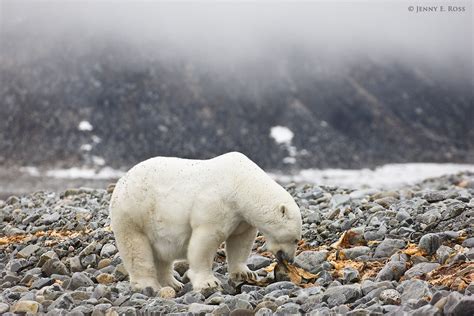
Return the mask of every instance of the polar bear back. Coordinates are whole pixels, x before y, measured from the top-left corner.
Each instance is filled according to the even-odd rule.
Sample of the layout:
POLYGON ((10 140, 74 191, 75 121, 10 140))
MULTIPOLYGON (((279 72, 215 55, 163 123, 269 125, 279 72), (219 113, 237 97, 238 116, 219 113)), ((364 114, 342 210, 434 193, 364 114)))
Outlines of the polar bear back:
POLYGON ((226 203, 236 189, 240 178, 246 178, 250 175, 263 174, 268 177, 261 169, 245 156, 239 153, 228 153, 209 160, 198 160, 167 157, 155 157, 138 164, 128 171, 126 175, 119 180, 112 196, 111 207, 112 216, 117 215, 139 226, 147 226, 147 221, 164 224, 172 223, 174 227, 181 225, 188 225, 194 221, 207 220, 207 216, 203 214, 195 214, 193 219, 191 212, 195 209, 194 204, 209 202, 202 199, 216 199, 215 203, 226 203))

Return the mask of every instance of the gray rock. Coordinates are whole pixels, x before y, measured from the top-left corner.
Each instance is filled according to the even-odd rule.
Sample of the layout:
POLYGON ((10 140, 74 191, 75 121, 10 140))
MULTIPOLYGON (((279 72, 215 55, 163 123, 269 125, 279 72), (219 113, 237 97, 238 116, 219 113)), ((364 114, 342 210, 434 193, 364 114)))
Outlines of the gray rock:
POLYGON ((252 270, 257 270, 266 267, 272 263, 272 260, 269 258, 259 255, 252 255, 248 258, 247 262, 247 266, 252 270))
POLYGON ((405 272, 404 276, 408 279, 409 278, 418 277, 430 272, 439 267, 441 265, 438 263, 424 262, 415 265, 411 268, 405 272))
POLYGON ((275 303, 271 301, 265 301, 265 300, 261 302, 255 307, 255 310, 256 312, 260 310, 261 309, 267 309, 271 311, 273 313, 278 307, 279 306, 275 303))
POLYGON ((474 248, 474 237, 470 237, 472 238, 468 238, 463 241, 462 246, 465 247, 470 248, 474 248))
POLYGON ((48 307, 48 311, 51 311, 55 309, 65 310, 69 310, 73 305, 74 307, 74 302, 70 294, 66 293, 60 296, 48 307))
POLYGON ((76 290, 77 288, 84 287, 93 286, 94 282, 83 272, 74 272, 72 276, 66 289, 71 290, 76 290))
POLYGON ((5 313, 9 311, 10 308, 8 304, 1 302, 0 303, 0 315, 5 313))
POLYGON ((55 223, 61 218, 60 214, 57 212, 55 212, 51 214, 44 214, 42 217, 42 223, 46 225, 50 224, 55 223))
POLYGON ((431 191, 426 193, 425 193, 423 197, 425 200, 431 203, 442 201, 448 198, 448 196, 445 191, 431 191))
POLYGON ((128 276, 128 272, 125 268, 123 264, 122 263, 118 265, 117 265, 113 272, 113 274, 116 280, 122 281, 128 276))
POLYGON ((81 261, 81 265, 84 267, 96 267, 97 261, 97 255, 95 254, 91 254, 84 257, 82 257, 81 261))
POLYGON ((352 283, 358 280, 359 280, 359 274, 358 270, 352 267, 347 267, 343 269, 343 283, 346 284, 352 283))
POLYGON ((205 298, 205 296, 199 292, 197 292, 193 291, 193 292, 186 293, 183 297, 183 299, 184 303, 189 304, 187 305, 194 303, 200 303, 204 302, 205 298))
POLYGON ((442 264, 446 263, 449 258, 455 253, 455 250, 450 247, 442 245, 436 250, 436 256, 438 260, 439 263, 442 264))
POLYGON ((17 257, 19 258, 23 258, 27 259, 37 251, 41 248, 39 246, 34 244, 31 244, 25 247, 17 253, 17 257))
POLYGON ((58 256, 55 251, 49 251, 41 255, 37 265, 38 267, 42 267, 46 262, 52 259, 59 259, 58 256))
POLYGON ((459 300, 455 305, 452 311, 453 311, 453 315, 463 316, 467 316, 474 315, 474 296, 465 296, 459 300))
POLYGON ((41 270, 45 275, 50 276, 53 274, 64 275, 68 275, 69 273, 68 269, 67 268, 59 259, 55 258, 51 259, 49 259, 41 268, 41 270))
POLYGON ((428 211, 422 214, 421 214, 417 217, 418 221, 427 225, 433 224, 434 223, 441 219, 441 213, 436 209, 432 209, 428 211))
POLYGON ((336 208, 340 206, 348 203, 351 199, 349 195, 343 194, 335 194, 337 195, 333 195, 331 199, 331 206, 332 208, 336 208))
POLYGON ((429 233, 423 236, 422 236, 419 242, 418 247, 424 252, 428 255, 433 255, 441 245, 442 240, 441 239, 438 234, 431 233, 429 233))
POLYGON ((329 252, 326 251, 303 251, 297 256, 296 256, 294 261, 296 265, 312 273, 317 273, 322 270, 321 265, 327 258, 329 252))
POLYGON ((376 258, 382 258, 389 257, 395 253, 400 249, 404 248, 406 244, 406 242, 402 240, 398 239, 392 239, 386 238, 378 245, 375 251, 374 256, 376 258))
POLYGON ((399 292, 393 289, 386 289, 381 292, 379 296, 380 301, 385 305, 399 305, 401 302, 401 296, 399 292))
POLYGON ((450 200, 447 204, 446 202, 447 208, 447 218, 453 218, 458 216, 462 214, 467 208, 466 204, 456 200, 450 200))
POLYGON ((361 297, 362 293, 360 285, 356 284, 352 285, 345 285, 329 287, 326 290, 323 295, 323 300, 327 302, 330 307, 335 306, 343 304, 352 302, 356 300, 361 297))
POLYGON ((273 315, 273 311, 271 309, 267 308, 260 308, 255 314, 255 316, 271 316, 273 315))
POLYGON ((414 279, 416 280, 407 280, 402 282, 401 286, 403 290, 401 297, 402 303, 404 303, 411 299, 417 300, 430 295, 429 287, 427 283, 424 281, 414 279))
POLYGON ((276 313, 278 315, 299 315, 300 305, 293 303, 290 302, 282 305, 277 308, 276 313))
POLYGON ((354 259, 358 257, 368 255, 370 252, 370 248, 365 246, 356 246, 356 247, 344 249, 341 249, 339 253, 343 255, 344 258, 350 259, 354 259))
POLYGON ((411 216, 407 211, 406 211, 402 209, 397 212, 396 219, 401 222, 406 220, 412 217, 411 216))
POLYGON ((287 281, 280 281, 282 282, 278 282, 268 285, 265 289, 265 294, 268 294, 274 291, 283 289, 290 290, 297 288, 297 287, 294 283, 287 281))
POLYGON ((457 292, 451 292, 448 296, 447 294, 445 305, 444 303, 443 311, 445 315, 455 315, 454 312, 454 310, 455 308, 463 297, 463 295, 461 293, 457 292))
POLYGON ((17 272, 23 269, 29 265, 28 261, 24 259, 13 259, 9 261, 6 267, 6 269, 12 272, 17 272))
POLYGON ((106 258, 112 256, 116 253, 117 253, 117 248, 112 244, 105 244, 102 248, 100 254, 101 257, 106 258))
POLYGON ((79 253, 79 257, 82 258, 89 255, 94 253, 95 252, 97 243, 94 241, 88 245, 79 253))
POLYGON ((389 208, 391 205, 397 203, 399 200, 397 198, 388 196, 378 199, 374 200, 374 203, 376 203, 380 205, 385 208, 389 208))
POLYGON ((32 283, 31 288, 34 289, 40 289, 46 286, 52 285, 55 281, 54 279, 50 278, 39 278, 32 283))
POLYGON ((442 314, 440 310, 436 307, 428 304, 418 308, 411 312, 410 311, 410 315, 417 316, 441 316, 442 314))
POLYGON ((253 306, 247 301, 245 299, 241 299, 237 297, 229 296, 231 297, 226 297, 225 301, 224 305, 225 304, 228 306, 230 310, 240 309, 244 309, 253 310, 253 306))
POLYGON ((71 272, 79 272, 83 271, 83 268, 79 256, 75 256, 68 259, 68 262, 71 272))

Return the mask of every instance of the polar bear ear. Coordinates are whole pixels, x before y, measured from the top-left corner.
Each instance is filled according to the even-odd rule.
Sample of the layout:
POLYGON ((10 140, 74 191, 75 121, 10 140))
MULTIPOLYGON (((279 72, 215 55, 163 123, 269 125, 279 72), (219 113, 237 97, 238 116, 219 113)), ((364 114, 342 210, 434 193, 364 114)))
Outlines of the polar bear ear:
POLYGON ((283 204, 282 203, 279 207, 279 211, 282 217, 287 217, 288 215, 288 208, 283 204))

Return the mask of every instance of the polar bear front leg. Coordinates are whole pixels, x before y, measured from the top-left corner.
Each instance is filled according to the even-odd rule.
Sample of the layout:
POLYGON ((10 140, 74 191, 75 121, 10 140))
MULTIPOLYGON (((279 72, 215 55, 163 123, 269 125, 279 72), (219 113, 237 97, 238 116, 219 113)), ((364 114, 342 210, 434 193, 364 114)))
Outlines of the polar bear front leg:
POLYGON ((257 280, 257 274, 249 269, 246 264, 247 260, 249 256, 257 233, 257 229, 249 225, 244 231, 230 236, 226 241, 226 251, 230 278, 234 280, 257 280))
POLYGON ((183 285, 183 284, 174 278, 173 273, 173 266, 172 262, 168 262, 160 260, 157 260, 156 263, 158 279, 161 285, 164 286, 169 286, 178 291, 182 289, 183 285))
POLYGON ((193 286, 193 290, 198 291, 205 288, 219 287, 221 283, 213 274, 212 269, 212 263, 218 247, 221 242, 215 235, 213 235, 209 229, 205 227, 199 227, 193 230, 188 249, 188 257, 189 267, 188 276, 193 286))

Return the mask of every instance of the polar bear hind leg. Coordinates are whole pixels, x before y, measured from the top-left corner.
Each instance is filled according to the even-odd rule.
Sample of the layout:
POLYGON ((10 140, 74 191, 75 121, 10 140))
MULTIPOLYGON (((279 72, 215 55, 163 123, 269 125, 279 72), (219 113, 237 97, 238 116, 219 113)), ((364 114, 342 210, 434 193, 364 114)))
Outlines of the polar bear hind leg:
POLYGON ((146 236, 142 233, 131 228, 130 226, 125 229, 113 225, 117 245, 124 265, 129 274, 131 287, 135 290, 141 290, 149 286, 155 290, 162 288, 157 277, 157 273, 152 246, 146 236))
POLYGON ((246 264, 248 258, 251 252, 256 235, 257 229, 247 224, 240 229, 239 229, 226 240, 226 251, 230 278, 234 280, 257 280, 257 274, 249 269, 246 264))
POLYGON ((213 275, 212 268, 213 260, 218 247, 223 242, 208 232, 210 230, 204 226, 194 228, 192 234, 189 244, 188 251, 188 260, 190 267, 187 275, 191 281, 194 290, 199 291, 205 288, 215 288, 220 286, 221 282, 213 275))

